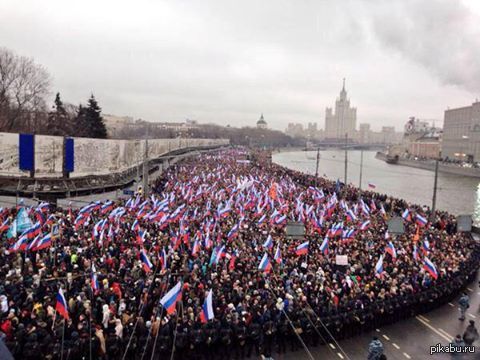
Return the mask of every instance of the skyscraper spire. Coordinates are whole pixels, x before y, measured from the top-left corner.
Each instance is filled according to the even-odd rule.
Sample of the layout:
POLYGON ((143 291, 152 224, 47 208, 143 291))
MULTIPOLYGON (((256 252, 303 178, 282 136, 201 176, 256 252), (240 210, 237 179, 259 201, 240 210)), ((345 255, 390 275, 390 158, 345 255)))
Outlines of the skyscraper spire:
POLYGON ((342 89, 340 93, 340 99, 344 101, 345 99, 346 101, 346 97, 345 82, 345 78, 343 78, 343 85, 342 89))

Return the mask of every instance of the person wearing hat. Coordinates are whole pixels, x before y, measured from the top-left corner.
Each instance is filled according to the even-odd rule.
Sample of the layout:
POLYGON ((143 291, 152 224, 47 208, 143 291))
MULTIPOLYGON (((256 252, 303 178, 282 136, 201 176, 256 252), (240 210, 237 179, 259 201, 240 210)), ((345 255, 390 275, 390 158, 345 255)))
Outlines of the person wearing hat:
POLYGON ((375 335, 369 345, 368 351, 368 355, 367 359, 370 360, 380 360, 382 355, 383 355, 384 350, 384 346, 382 342, 378 339, 375 335))
POLYGON ((463 335, 463 339, 466 345, 472 346, 475 341, 479 339, 479 334, 477 329, 475 326, 475 322, 474 320, 470 320, 468 325, 463 335))
POLYGON ((452 357, 462 356, 461 350, 461 348, 465 347, 466 345, 460 334, 457 334, 450 344, 454 346, 455 346, 456 351, 452 353, 452 357))

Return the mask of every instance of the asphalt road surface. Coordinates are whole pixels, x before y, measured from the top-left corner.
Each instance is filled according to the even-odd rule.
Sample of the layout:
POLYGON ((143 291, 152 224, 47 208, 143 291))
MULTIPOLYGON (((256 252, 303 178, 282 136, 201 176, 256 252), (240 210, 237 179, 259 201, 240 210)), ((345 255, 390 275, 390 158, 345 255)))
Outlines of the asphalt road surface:
MULTIPOLYGON (((430 347, 438 344, 447 345, 458 334, 463 334, 469 320, 474 320, 476 327, 480 330, 480 289, 478 283, 480 277, 477 272, 476 280, 467 286, 466 290, 470 298, 470 307, 467 312, 465 321, 459 321, 458 296, 455 302, 449 303, 428 313, 398 322, 352 338, 340 341, 339 344, 332 343, 308 349, 315 359, 330 360, 349 359, 354 360, 367 359, 368 349, 368 344, 375 335, 383 342, 387 359, 401 360, 444 359, 480 359, 480 341, 475 341, 476 353, 454 357, 449 354, 440 354, 430 355, 430 347)), ((311 359, 304 349, 294 352, 289 352, 285 355, 274 354, 274 360, 296 360, 311 359)))

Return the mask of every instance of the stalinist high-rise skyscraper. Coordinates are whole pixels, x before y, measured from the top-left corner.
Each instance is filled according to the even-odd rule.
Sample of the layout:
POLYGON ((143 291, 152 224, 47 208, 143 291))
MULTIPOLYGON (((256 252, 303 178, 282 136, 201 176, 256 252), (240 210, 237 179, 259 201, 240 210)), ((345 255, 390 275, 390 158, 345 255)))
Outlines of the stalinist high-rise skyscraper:
POLYGON ((343 79, 343 87, 340 93, 340 97, 336 100, 334 113, 332 113, 332 108, 326 108, 325 129, 325 137, 331 139, 344 139, 346 133, 350 139, 357 137, 356 136, 356 108, 350 107, 350 102, 347 98, 347 93, 345 89, 345 79, 343 79))

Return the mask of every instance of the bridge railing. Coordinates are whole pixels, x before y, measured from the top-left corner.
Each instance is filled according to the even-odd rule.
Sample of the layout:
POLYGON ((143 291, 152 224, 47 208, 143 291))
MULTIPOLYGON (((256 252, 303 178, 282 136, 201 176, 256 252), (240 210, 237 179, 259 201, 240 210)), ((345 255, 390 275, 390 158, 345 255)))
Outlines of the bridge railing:
MULTIPOLYGON (((144 162, 146 140, 128 140, 77 138, 73 137, 73 146, 70 150, 70 165, 73 171, 68 172, 70 178, 121 173, 144 162)), ((20 134, 12 133, 0 133, 0 176, 20 178, 30 176, 30 171, 20 169, 21 157, 29 156, 33 166, 35 177, 48 178, 60 178, 64 176, 65 142, 63 137, 37 135, 33 135, 33 150, 23 155, 20 146, 20 134)), ((190 148, 199 148, 225 145, 229 144, 229 139, 192 139, 176 138, 174 139, 148 139, 148 158, 153 159, 175 150, 190 148)))

